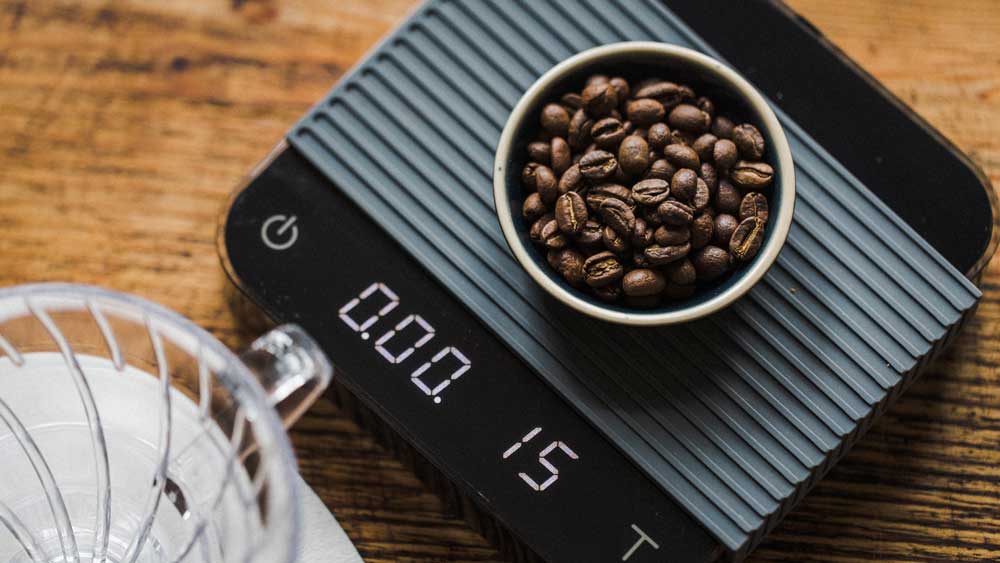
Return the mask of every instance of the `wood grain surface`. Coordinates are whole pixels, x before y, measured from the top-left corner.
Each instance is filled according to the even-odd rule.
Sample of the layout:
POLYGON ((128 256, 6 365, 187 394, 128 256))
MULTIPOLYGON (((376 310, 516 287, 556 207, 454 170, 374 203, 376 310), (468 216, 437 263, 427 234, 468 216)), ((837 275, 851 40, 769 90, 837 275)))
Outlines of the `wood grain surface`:
MULTIPOLYGON (((143 295, 185 314, 235 348, 247 342, 226 307, 214 239, 217 215, 235 183, 333 82, 415 4, 413 0, 0 0, 0 286, 48 279, 92 283, 143 295)), ((753 561, 1000 561, 1000 343, 1000 263, 994 262, 983 279, 985 295, 977 316, 955 344, 778 528, 754 555, 753 561)), ((1000 185, 1000 3, 996 0, 795 0, 790 3, 875 76, 951 139, 1000 185)), ((442 504, 407 470, 325 400, 292 432, 305 476, 336 514, 368 562, 497 561, 498 555, 463 522, 445 512, 442 504)))

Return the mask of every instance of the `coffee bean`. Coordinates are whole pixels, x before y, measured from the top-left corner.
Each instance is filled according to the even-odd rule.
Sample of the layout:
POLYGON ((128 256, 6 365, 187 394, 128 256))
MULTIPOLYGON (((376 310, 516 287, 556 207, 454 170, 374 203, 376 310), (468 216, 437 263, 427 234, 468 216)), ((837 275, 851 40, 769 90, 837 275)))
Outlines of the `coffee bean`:
POLYGON ((594 122, 583 109, 579 109, 574 113, 569 124, 567 140, 571 147, 578 150, 584 148, 591 142, 590 133, 594 122))
POLYGON ((665 108, 672 108, 681 102, 687 95, 689 90, 671 82, 662 81, 643 86, 635 92, 634 97, 638 99, 647 98, 654 99, 662 104, 665 108))
POLYGON ((703 281, 712 281, 719 278, 727 272, 731 265, 731 258, 729 253, 721 248, 709 245, 697 251, 693 254, 692 261, 697 274, 697 279, 703 281))
POLYGON ((653 269, 636 269, 627 273, 622 280, 622 287, 624 292, 627 296, 636 297, 655 296, 661 293, 666 285, 666 281, 662 273, 653 269))
POLYGON ((734 142, 728 139, 721 139, 714 144, 712 157, 717 167, 723 172, 729 170, 736 162, 738 158, 738 150, 734 142))
POLYGON ((690 229, 691 233, 691 244, 693 249, 701 248, 708 244, 711 240, 714 232, 714 226, 715 220, 710 213, 702 213, 694 218, 690 229))
POLYGON ((619 199, 608 198, 600 205, 599 214, 605 224, 611 227, 619 234, 623 237, 630 237, 635 227, 635 216, 631 207, 627 204, 619 199))
POLYGON ((554 215, 550 213, 546 213, 537 219, 531 226, 529 230, 529 237, 533 242, 541 244, 543 241, 542 234, 542 230, 549 222, 554 221, 554 215))
POLYGON ((689 242, 691 238, 691 230, 686 226, 672 226, 664 225, 657 228, 654 233, 654 239, 656 243, 662 246, 669 246, 680 245, 689 242))
POLYGON ((595 219, 589 219, 584 225, 580 232, 576 235, 575 240, 580 250, 588 254, 593 254, 604 250, 602 237, 603 225, 595 219))
POLYGON ((737 215, 739 211, 739 207, 741 199, 740 193, 736 189, 729 181, 723 179, 718 182, 720 183, 716 192, 714 206, 717 212, 737 215))
POLYGON ((763 242, 765 223, 759 217, 753 216, 745 219, 740 223, 732 235, 729 245, 730 254, 738 261, 743 262, 747 262, 753 259, 759 250, 763 242))
POLYGON ((645 98, 643 99, 638 99, 628 103, 626 110, 626 117, 638 127, 647 127, 662 120, 665 114, 664 106, 659 101, 652 99, 645 98))
POLYGON ((589 190, 586 195, 586 201, 589 208, 594 211, 597 212, 606 199, 617 199, 629 205, 632 203, 632 194, 630 190, 622 185, 610 183, 606 183, 594 187, 589 190))
POLYGON ((615 89, 619 104, 628 99, 630 92, 630 87, 627 81, 621 77, 614 77, 609 80, 609 84, 615 89))
POLYGON ((682 245, 670 246, 663 246, 656 244, 650 246, 644 249, 644 254, 651 264, 655 266, 661 266, 683 258, 690 252, 690 244, 686 243, 682 245))
POLYGON ((668 283, 664 290, 663 295, 665 298, 673 300, 682 300, 691 297, 696 292, 696 286, 692 285, 677 285, 668 283))
POLYGON ((549 249, 557 249, 565 247, 568 243, 568 240, 560 230, 557 221, 553 218, 545 223, 541 228, 540 237, 542 244, 549 249))
POLYGON ((624 139, 621 143, 618 152, 618 163, 622 170, 627 174, 633 176, 638 176, 644 173, 649 165, 649 150, 647 142, 640 137, 633 135, 624 139))
POLYGON ((665 159, 656 159, 650 166, 646 174, 646 178, 652 178, 670 181, 677 170, 675 166, 665 159))
POLYGON ((571 150, 567 142, 562 137, 553 137, 550 143, 550 161, 553 171, 557 176, 561 176, 572 164, 572 157, 571 150))
POLYGON ((710 133, 705 133, 698 137, 693 143, 691 147, 697 154, 702 162, 712 161, 713 157, 714 146, 718 140, 716 136, 710 133))
POLYGON ((599 84, 606 84, 610 82, 609 76, 604 74, 594 74, 588 77, 584 87, 599 84))
POLYGON ((584 260, 583 256, 577 251, 571 248, 561 248, 563 249, 550 250, 547 256, 549 264, 568 281, 571 285, 578 286, 582 285, 584 280, 583 266, 584 260))
POLYGON ((588 219, 588 213, 586 204, 582 196, 576 192, 569 192, 559 196, 555 204, 554 214, 560 230, 564 233, 570 235, 575 235, 579 233, 588 219))
POLYGON ((618 146, 626 136, 626 132, 621 120, 609 117, 600 120, 595 123, 591 129, 590 135, 597 147, 610 151, 617 151, 618 146))
POLYGON ((692 262, 688 257, 669 264, 662 269, 666 278, 671 284, 678 285, 690 285, 695 283, 697 276, 695 268, 692 262))
POLYGON ((730 176, 734 184, 745 191, 758 191, 770 185, 773 179, 773 168, 769 165, 763 162, 757 162, 739 161, 733 167, 730 173, 730 176))
POLYGON ((612 85, 606 82, 593 83, 589 85, 583 90, 582 95, 583 106, 589 115, 596 117, 602 117, 607 115, 617 106, 618 102, 617 92, 612 85))
POLYGON ((546 165, 550 165, 551 151, 551 147, 549 143, 545 142, 533 142, 528 144, 527 148, 529 157, 531 161, 546 165))
POLYGON ((533 221, 542 216, 547 210, 547 208, 541 199, 540 195, 537 193, 532 193, 527 196, 522 206, 522 213, 526 220, 533 221))
POLYGON ((666 180, 655 178, 649 178, 633 184, 632 193, 633 200, 638 204, 655 206, 660 204, 668 198, 670 194, 670 185, 666 180))
POLYGON ((618 233, 611 227, 606 225, 602 230, 602 241, 606 249, 616 253, 616 254, 621 253, 628 249, 629 245, 629 241, 618 233))
POLYGON ((534 175, 536 188, 543 202, 548 206, 554 205, 555 201, 559 197, 558 184, 556 178, 552 170, 546 166, 538 166, 535 170, 534 175))
POLYGON ((734 127, 734 123, 729 119, 723 116, 716 116, 713 120, 710 131, 720 139, 731 139, 734 127))
POLYGON ((560 100, 560 104, 566 109, 568 114, 572 117, 572 114, 583 107, 581 96, 577 93, 572 92, 563 95, 560 100))
POLYGON ((712 243, 717 246, 728 249, 730 240, 739 223, 738 219, 732 215, 725 213, 721 213, 714 218, 714 233, 712 239, 712 243))
POLYGON ((662 151, 670 142, 670 131, 667 125, 661 122, 655 123, 648 128, 647 139, 651 148, 656 151, 662 151))
POLYGON ((693 170, 700 168, 700 160, 694 149, 688 146, 679 144, 670 144, 663 149, 664 157, 671 163, 680 168, 689 168, 693 170))
POLYGON ((607 251, 593 255, 585 260, 583 267, 586 284, 592 287, 598 287, 606 285, 621 279, 624 275, 624 269, 618 258, 612 253, 607 251))
POLYGON ((710 117, 714 117, 715 113, 715 106, 713 101, 705 96, 700 96, 702 97, 697 98, 695 105, 704 112, 708 114, 710 117))
POLYGON ((708 114, 692 104, 679 104, 670 111, 667 122, 672 129, 677 129, 692 133, 702 133, 709 129, 711 122, 711 118, 708 114))
POLYGON ((580 191, 586 184, 577 164, 572 164, 561 176, 558 183, 559 193, 566 193, 572 191, 580 191))
POLYGON ((737 125, 733 130, 732 135, 732 140, 735 144, 742 158, 748 160, 758 160, 763 157, 765 146, 765 141, 759 130, 754 126, 750 124, 737 125))
POLYGON ((598 298, 604 302, 613 303, 621 300, 624 294, 620 285, 616 283, 613 283, 603 286, 591 288, 591 292, 598 298))
POLYGON ((543 108, 541 116, 541 124, 543 129, 552 136, 565 138, 568 134, 570 115, 566 108, 559 104, 551 103, 543 108))
POLYGON ((657 209, 662 222, 667 225, 678 226, 685 226, 690 224, 693 219, 694 210, 691 207, 677 200, 669 199, 659 205, 657 209))
POLYGON ((710 196, 714 196, 718 186, 718 174, 714 166, 707 162, 703 162, 698 173, 699 177, 704 180, 709 190, 710 196))
POLYGON ((744 220, 750 217, 758 217, 762 222, 766 223, 769 217, 768 200, 764 195, 757 192, 751 192, 746 194, 741 202, 739 212, 739 219, 744 220))
POLYGON ((697 186, 698 177, 694 170, 687 168, 682 168, 674 174, 670 184, 671 193, 675 198, 686 202, 691 200, 695 194, 697 186))
POLYGON ((618 163, 613 155, 607 151, 599 150, 595 150, 585 154, 579 163, 581 172, 585 178, 593 182, 598 182, 606 179, 612 176, 618 168, 618 163))
POLYGON ((647 223, 643 218, 637 217, 636 220, 634 229, 630 241, 633 246, 640 250, 653 243, 654 237, 654 231, 650 229, 647 223))
POLYGON ((695 192, 691 199, 691 204, 695 211, 696 212, 700 212, 707 208, 710 202, 711 197, 711 193, 706 182, 700 178, 698 178, 696 184, 695 192))

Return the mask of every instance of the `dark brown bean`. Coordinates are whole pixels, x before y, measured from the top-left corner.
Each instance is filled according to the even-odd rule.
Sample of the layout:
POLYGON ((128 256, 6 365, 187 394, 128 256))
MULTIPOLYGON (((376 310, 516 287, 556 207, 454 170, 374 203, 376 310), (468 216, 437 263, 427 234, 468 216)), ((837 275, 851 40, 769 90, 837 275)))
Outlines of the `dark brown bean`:
POLYGON ((621 169, 627 174, 633 176, 640 176, 645 172, 649 165, 649 150, 647 142, 639 136, 633 135, 624 139, 621 143, 618 152, 618 162, 621 169))
POLYGON ((628 98, 630 93, 630 87, 627 81, 621 77, 614 77, 609 80, 610 85, 615 88, 617 98, 620 104, 628 98))
POLYGON ((713 160, 713 155, 714 147, 718 140, 716 136, 710 133, 705 133, 700 136, 693 142, 691 147, 697 154, 702 162, 707 162, 713 160))
POLYGON ((628 103, 626 110, 626 117, 638 127, 647 127, 663 119, 665 112, 664 106, 659 102, 653 99, 644 98, 646 99, 637 99, 628 103))
POLYGON ((725 213, 733 215, 737 215, 739 211, 739 207, 741 199, 740 193, 736 189, 728 180, 723 179, 719 181, 719 186, 716 192, 714 206, 716 211, 720 213, 725 213))
POLYGON ((582 98, 578 93, 572 92, 563 95, 560 100, 560 104, 565 108, 571 117, 578 110, 582 108, 582 98))
POLYGON ((656 243, 662 246, 671 246, 683 244, 689 242, 691 238, 691 230, 686 226, 672 226, 664 225, 657 228, 654 233, 654 239, 656 243))
POLYGON ((533 242, 541 244, 543 242, 542 235, 542 230, 549 222, 554 221, 554 215, 550 213, 547 213, 538 218, 531 226, 529 230, 529 237, 533 242))
POLYGON ((759 130, 754 126, 750 124, 740 124, 733 129, 732 136, 732 140, 735 144, 742 158, 746 160, 758 160, 762 158, 765 150, 765 141, 759 130))
POLYGON ((659 205, 657 209, 660 218, 664 224, 676 226, 685 226, 690 224, 693 219, 694 210, 691 207, 679 201, 673 199, 669 199, 659 205))
POLYGON ((545 214, 547 210, 547 206, 543 203, 539 194, 536 192, 530 194, 526 197, 522 206, 522 214, 526 220, 533 221, 545 214))
POLYGON ((722 139, 731 139, 734 127, 734 123, 729 119, 723 116, 716 116, 713 120, 711 128, 711 132, 719 138, 722 139))
POLYGON ((731 266, 731 257, 727 251, 716 246, 709 245, 697 251, 693 254, 692 261, 697 274, 697 279, 701 281, 712 281, 719 278, 727 272, 731 266))
POLYGON ((701 212, 707 208, 711 199, 711 193, 706 182, 699 177, 696 182, 696 187, 695 192, 691 199, 690 203, 696 212, 701 212))
POLYGON ((629 240, 618 233, 611 227, 606 225, 602 230, 602 242, 607 250, 617 253, 621 253, 629 248, 629 240))
POLYGON ((727 171, 735 164, 738 159, 738 151, 734 142, 728 139, 721 139, 714 144, 712 157, 717 167, 722 171, 727 171))
POLYGON ((693 170, 699 169, 701 163, 697 154, 694 149, 688 146, 679 144, 670 144, 663 149, 664 157, 671 163, 680 168, 689 168, 693 170))
POLYGON ((590 136, 590 132, 594 122, 583 109, 579 109, 573 115, 569 124, 567 140, 572 148, 579 150, 587 146, 591 141, 590 136))
POLYGON ((715 220, 710 213, 703 213, 694 217, 691 227, 691 242, 692 248, 696 249, 701 248, 708 244, 711 240, 714 232, 714 224, 715 220))
POLYGON ((712 243, 717 246, 728 249, 730 240, 739 223, 738 219, 732 215, 725 213, 721 213, 714 218, 714 233, 712 239, 712 243))
POLYGON ((613 175, 618 168, 618 163, 613 154, 606 151, 600 150, 595 150, 585 154, 579 162, 580 170, 584 177, 592 182, 598 182, 607 179, 613 175))
POLYGON ((626 238, 630 237, 635 227, 635 222, 636 218, 632 209, 628 204, 618 199, 608 198, 600 205, 599 214, 605 224, 613 228, 617 233, 626 238))
POLYGON ((585 83, 585 87, 597 84, 605 84, 609 83, 610 79, 609 75, 601 74, 597 73, 597 74, 590 75, 585 83))
POLYGON ((772 167, 766 163, 762 162, 756 162, 740 161, 735 164, 730 172, 730 176, 734 184, 745 191, 757 191, 765 188, 771 184, 774 172, 772 167))
POLYGON ((605 251, 591 256, 585 260, 583 267, 586 284, 592 287, 598 287, 610 284, 622 278, 624 274, 624 269, 618 258, 613 253, 605 251))
POLYGON ((626 136, 626 131, 621 121, 611 117, 598 120, 591 129, 590 135, 594 142, 599 148, 610 151, 617 151, 618 146, 626 136))
POLYGON ((528 144, 527 149, 530 161, 549 166, 551 157, 551 147, 549 143, 545 142, 533 142, 528 144))
POLYGON ((697 187, 698 177, 694 170, 687 168, 680 168, 674 175, 670 182, 671 194, 676 198, 682 201, 688 202, 694 197, 697 187))
POLYGON ((581 94, 582 98, 583 106, 589 115, 596 117, 602 117, 608 115, 618 104, 617 90, 606 81, 602 83, 593 83, 586 87, 581 94))
POLYGON ((690 90, 671 82, 661 81, 642 86, 635 92, 634 97, 638 99, 647 98, 655 99, 663 105, 665 109, 672 108, 681 102, 687 95, 690 90))
POLYGON ((711 116, 694 105, 688 104, 679 104, 670 111, 667 122, 672 129, 677 129, 692 133, 702 133, 709 129, 711 122, 711 116))
POLYGON ((631 239, 630 241, 633 246, 641 250, 643 248, 652 244, 654 237, 654 233, 653 229, 650 229, 647 223, 643 218, 637 217, 631 239))
POLYGON ((704 180, 709 190, 710 196, 714 196, 718 186, 718 174, 714 166, 707 162, 703 162, 699 170, 699 177, 704 180))
POLYGON ((543 245, 550 249, 557 249, 565 247, 568 244, 568 240, 565 236, 559 229, 558 224, 554 218, 545 223, 541 228, 540 235, 540 239, 543 245))
POLYGON ((588 213, 586 204, 582 196, 576 192, 569 192, 559 196, 555 204, 554 214, 559 227, 562 232, 569 235, 575 235, 579 233, 588 219, 588 213))
POLYGON ((558 190, 558 183, 552 170, 546 166, 538 166, 534 173, 536 188, 543 202, 548 206, 554 205, 555 201, 560 194, 558 190))
POLYGON ((665 159, 657 159, 650 165, 645 178, 655 178, 670 181, 677 170, 675 166, 665 159))
POLYGON ((690 244, 686 243, 682 245, 670 246, 663 246, 655 244, 644 249, 644 254, 651 264, 655 266, 661 266, 683 258, 690 252, 690 244))
POLYGON ((610 198, 620 200, 627 204, 631 205, 632 201, 632 194, 630 190, 622 185, 611 183, 606 183, 594 187, 587 191, 586 196, 586 201, 589 208, 594 211, 597 212, 605 200, 610 198))
POLYGON ((685 258, 667 265, 663 269, 666 278, 671 284, 680 285, 690 285, 695 283, 697 275, 696 271, 692 262, 689 258, 685 258))
POLYGON ((552 136, 565 138, 568 134, 570 118, 570 114, 563 105, 551 103, 543 108, 541 116, 541 127, 552 136))
POLYGON ((551 152, 550 161, 553 171, 557 176, 561 176, 572 164, 572 155, 571 150, 567 142, 562 137, 553 137, 550 143, 550 148, 551 152))
POLYGON ((662 273, 653 269, 635 269, 625 275, 622 280, 622 287, 624 292, 627 296, 636 297, 654 296, 660 294, 666 285, 666 281, 662 273))
POLYGON ((590 219, 584 225, 580 232, 575 237, 576 242, 581 251, 590 254, 603 250, 602 232, 603 228, 600 222, 594 219, 590 219))
POLYGON ((558 185, 560 193, 566 193, 570 191, 579 191, 587 185, 580 171, 578 164, 572 164, 562 175, 559 180, 558 185))
POLYGON ((667 199, 670 194, 670 185, 666 180, 655 178, 649 178, 638 182, 632 187, 632 197, 635 202, 642 205, 649 205, 653 206, 658 205, 667 199))
POLYGON ((670 142, 670 131, 668 127, 665 123, 659 122, 660 123, 655 123, 648 128, 647 139, 651 148, 656 151, 662 151, 670 142))
POLYGON ((536 178, 536 173, 537 169, 541 164, 530 162, 522 169, 521 180, 522 186, 527 190, 533 190, 537 189, 536 178))
POLYGON ((729 248, 730 252, 735 259, 740 262, 747 262, 753 259, 758 252, 763 242, 765 226, 765 222, 754 216, 743 219, 733 233, 730 241, 729 248))
POLYGON ((584 278, 583 268, 584 258, 579 252, 571 248, 561 248, 563 249, 550 250, 548 254, 548 260, 551 266, 558 272, 573 286, 579 286, 583 284, 584 278))
POLYGON ((649 228, 653 229, 662 224, 662 220, 659 215, 658 211, 658 207, 648 206, 643 206, 639 208, 639 216, 645 220, 649 228))
POLYGON ((769 215, 768 200, 764 195, 757 192, 751 192, 746 194, 741 202, 739 212, 739 218, 742 220, 755 216, 765 223, 769 220, 769 215))

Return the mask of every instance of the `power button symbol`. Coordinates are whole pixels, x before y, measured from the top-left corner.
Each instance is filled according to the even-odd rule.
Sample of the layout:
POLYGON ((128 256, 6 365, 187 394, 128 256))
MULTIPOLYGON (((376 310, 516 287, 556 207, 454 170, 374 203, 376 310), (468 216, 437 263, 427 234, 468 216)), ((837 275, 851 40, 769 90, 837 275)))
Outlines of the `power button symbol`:
POLYGON ((298 228, 295 224, 297 220, 297 216, 287 216, 282 214, 278 214, 268 218, 263 224, 261 230, 261 238, 265 245, 271 249, 277 251, 282 251, 287 249, 294 245, 297 241, 299 234, 298 228))

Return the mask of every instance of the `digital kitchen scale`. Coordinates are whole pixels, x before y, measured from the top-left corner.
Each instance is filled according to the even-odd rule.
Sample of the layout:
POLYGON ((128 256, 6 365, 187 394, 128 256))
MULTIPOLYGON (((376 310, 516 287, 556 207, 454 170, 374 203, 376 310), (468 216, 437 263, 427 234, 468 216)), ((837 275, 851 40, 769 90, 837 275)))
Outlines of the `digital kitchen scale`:
POLYGON ((339 397, 407 457, 439 491, 459 501, 469 519, 512 559, 547 562, 740 560, 797 503, 948 342, 973 310, 980 294, 972 282, 994 251, 992 192, 984 177, 957 151, 781 4, 751 2, 559 0, 542 2, 487 0, 432 0, 413 13, 301 120, 233 197, 220 230, 220 254, 233 284, 276 321, 300 323, 321 343, 338 367, 339 397), (798 182, 794 224, 777 263, 747 297, 712 318, 675 327, 651 329, 614 326, 576 314, 537 289, 508 252, 492 209, 492 155, 507 114, 534 79, 560 60, 594 45, 625 40, 658 40, 692 47, 726 60, 750 79, 775 104, 792 148, 798 182))

